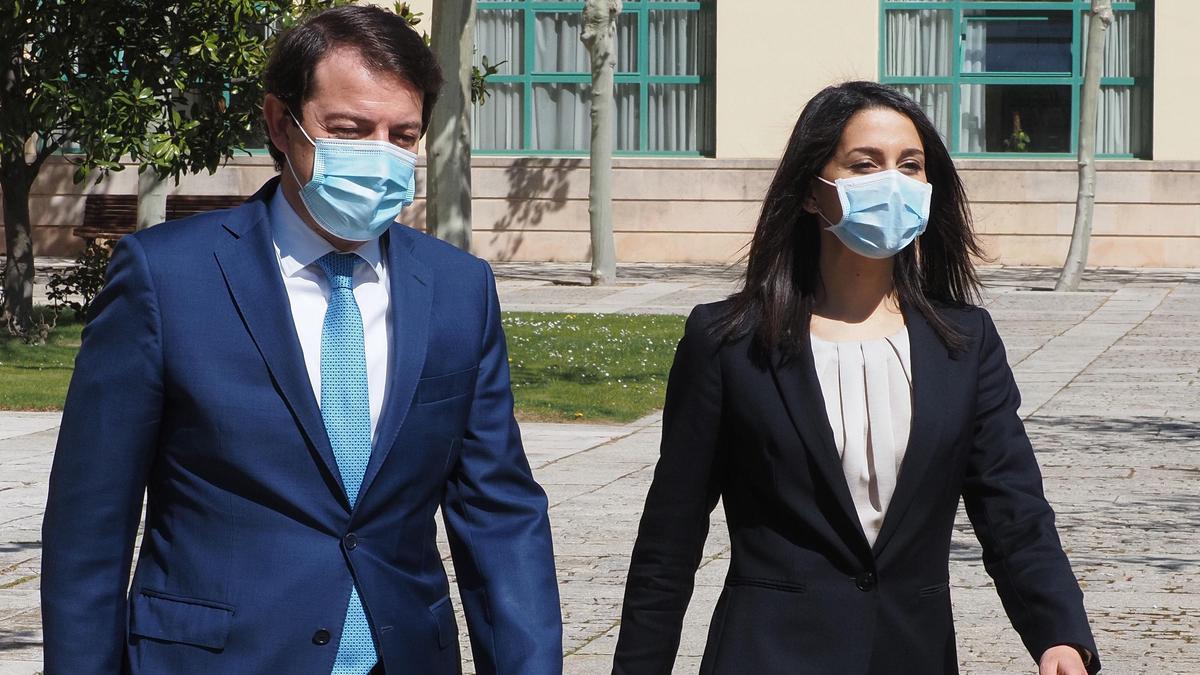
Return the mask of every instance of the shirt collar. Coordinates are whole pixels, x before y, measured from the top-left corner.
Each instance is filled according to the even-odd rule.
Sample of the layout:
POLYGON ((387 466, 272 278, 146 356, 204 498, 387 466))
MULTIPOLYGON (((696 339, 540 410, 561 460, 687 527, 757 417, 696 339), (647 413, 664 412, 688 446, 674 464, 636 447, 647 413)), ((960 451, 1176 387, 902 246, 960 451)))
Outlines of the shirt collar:
MULTIPOLYGON (((272 233, 282 272, 287 277, 294 277, 324 255, 337 249, 300 218, 279 187, 269 202, 268 210, 272 233)), ((364 243, 352 252, 366 261, 378 280, 382 278, 382 248, 379 238, 364 243)))

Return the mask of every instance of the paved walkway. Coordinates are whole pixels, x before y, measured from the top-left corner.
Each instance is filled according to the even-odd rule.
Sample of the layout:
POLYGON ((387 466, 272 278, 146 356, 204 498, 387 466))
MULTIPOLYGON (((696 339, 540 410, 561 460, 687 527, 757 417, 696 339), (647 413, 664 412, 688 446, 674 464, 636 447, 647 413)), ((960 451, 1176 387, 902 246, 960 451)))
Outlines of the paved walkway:
MULTIPOLYGON (((1053 269, 986 269, 986 301, 1002 332, 1024 396, 1022 411, 1045 473, 1046 493, 1058 512, 1060 532, 1081 582, 1107 670, 1112 673, 1200 673, 1200 368, 1200 272, 1110 270, 1091 274, 1080 293, 1052 293, 1053 269)), ((611 664, 628 556, 657 453, 661 419, 654 415, 627 426, 524 424, 524 436, 534 470, 550 497, 565 621, 566 670, 570 673, 605 673, 611 664)), ((40 668, 40 634, 37 602, 41 515, 58 418, 55 414, 0 413, 0 675, 32 673, 40 668)), ((719 298, 731 291, 740 271, 735 268, 633 266, 622 269, 622 284, 607 288, 586 287, 586 269, 576 265, 497 265, 502 303, 507 310, 686 312, 695 303, 719 298)), ((963 673, 1036 672, 1006 620, 979 558, 980 550, 961 514, 953 541, 952 586, 963 673)), ((727 568, 729 551, 723 516, 717 509, 675 671, 694 674, 702 652, 707 622, 727 568)))

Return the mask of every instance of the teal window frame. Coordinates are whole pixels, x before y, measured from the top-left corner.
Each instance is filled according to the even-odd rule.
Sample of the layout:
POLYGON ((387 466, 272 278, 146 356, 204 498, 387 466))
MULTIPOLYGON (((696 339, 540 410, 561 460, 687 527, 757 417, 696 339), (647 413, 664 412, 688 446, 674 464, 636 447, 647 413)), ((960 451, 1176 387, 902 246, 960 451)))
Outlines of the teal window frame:
MULTIPOLYGON (((953 157, 997 159, 1059 159, 1075 157, 1078 152, 1080 98, 1083 79, 1081 51, 1085 17, 1091 6, 1091 0, 881 0, 879 16, 880 45, 878 67, 879 81, 886 84, 941 85, 950 87, 950 126, 947 144, 953 157), (923 9, 950 11, 952 16, 952 36, 962 36, 964 28, 964 10, 993 10, 1070 11, 1072 16, 1072 72, 1059 74, 1037 73, 962 73, 962 39, 951 61, 952 73, 948 76, 920 76, 908 77, 887 75, 887 15, 890 10, 919 10, 923 9), (1006 152, 958 152, 961 128, 960 102, 962 86, 967 84, 1046 85, 1071 86, 1070 152, 1062 153, 1006 152)), ((1153 85, 1152 74, 1138 77, 1101 77, 1101 86, 1133 86, 1146 87, 1153 102, 1153 85)), ((1112 2, 1114 12, 1140 11, 1154 13, 1154 0, 1127 0, 1112 2)), ((1103 159, 1139 159, 1135 154, 1098 154, 1103 159)))
MULTIPOLYGON (((533 149, 533 85, 538 84, 586 84, 591 82, 591 73, 535 72, 536 43, 534 39, 538 14, 570 12, 582 13, 586 3, 548 0, 476 0, 477 10, 521 11, 523 24, 522 65, 523 72, 519 74, 495 74, 487 78, 487 84, 517 84, 523 87, 521 149, 487 150, 474 148, 471 153, 481 156, 589 156, 587 151, 533 149)), ((645 150, 649 143, 649 90, 652 85, 681 85, 714 86, 715 68, 703 75, 653 75, 649 73, 649 17, 651 11, 670 11, 691 12, 712 11, 713 0, 623 0, 622 14, 637 14, 637 70, 614 73, 615 85, 638 85, 638 150, 617 150, 614 156, 653 157, 711 157, 714 151, 655 151, 645 150)), ((715 111, 710 111, 709 118, 715 126, 715 111)), ((715 54, 715 43, 708 48, 715 54)), ((715 128, 706 132, 715 136, 715 128)))

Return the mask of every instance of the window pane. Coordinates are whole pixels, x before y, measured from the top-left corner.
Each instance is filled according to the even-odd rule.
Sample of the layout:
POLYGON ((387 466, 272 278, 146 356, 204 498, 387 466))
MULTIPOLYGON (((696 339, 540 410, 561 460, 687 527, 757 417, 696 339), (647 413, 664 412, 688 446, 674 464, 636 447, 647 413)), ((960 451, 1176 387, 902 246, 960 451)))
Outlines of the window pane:
POLYGON ((655 152, 693 152, 706 153, 711 152, 711 90, 707 85, 685 84, 655 84, 649 86, 648 149, 655 152))
POLYGON ((524 86, 520 84, 496 84, 489 83, 487 87, 488 95, 486 102, 476 103, 472 109, 472 147, 484 150, 517 150, 522 148, 522 124, 524 93, 524 86))
POLYGON ((999 73, 1008 72, 1073 73, 1071 48, 1073 34, 1072 13, 1068 11, 1052 11, 1034 12, 1010 10, 964 10, 964 35, 962 73, 976 72, 999 73))
POLYGON ((651 10, 649 14, 649 71, 651 75, 683 76, 688 75, 693 76, 705 74, 708 57, 708 49, 713 42, 711 29, 700 12, 671 10, 651 10))
POLYGON ((950 139, 950 113, 951 85, 919 84, 921 85, 893 85, 899 90, 917 102, 931 120, 941 136, 944 143, 949 147, 950 139))
POLYGON ((952 56, 956 40, 952 40, 952 12, 945 10, 905 10, 887 12, 887 33, 886 76, 950 76, 952 72, 952 56))
POLYGON ((1141 156, 1147 153, 1150 148, 1148 128, 1150 128, 1150 98, 1146 88, 1122 86, 1106 86, 1101 88, 1101 94, 1097 134, 1097 153, 1102 154, 1115 154, 1141 156))
MULTIPOLYGON (((547 83, 533 85, 533 142, 532 149, 560 151, 585 151, 590 149, 591 124, 590 117, 590 84, 547 83)), ((637 150, 638 136, 638 84, 626 85, 618 85, 615 95, 616 103, 616 149, 623 151, 637 150)))
POLYGON ((500 66, 498 74, 522 74, 523 38, 524 23, 522 10, 479 10, 477 14, 475 30, 475 53, 473 59, 473 65, 481 66, 482 58, 486 57, 491 64, 504 63, 500 66))
POLYGON ((1071 152, 1070 135, 1073 117, 1071 107, 1071 86, 1056 86, 1034 85, 963 85, 961 89, 959 152, 1019 152, 1062 153, 1071 152))
MULTIPOLYGON (((1151 62, 1153 50, 1153 28, 1150 14, 1147 11, 1116 11, 1113 23, 1106 32, 1103 77, 1146 77, 1151 75, 1151 62)), ((1080 52, 1086 56, 1088 39, 1088 16, 1085 12, 1081 24, 1080 52)))
MULTIPOLYGON (((541 73, 590 73, 590 58, 586 48, 581 41, 582 23, 582 14, 578 12, 538 12, 536 18, 535 71, 541 73)), ((617 72, 635 72, 637 68, 637 14, 623 12, 617 19, 617 72)))
POLYGON ((634 151, 639 150, 639 125, 640 107, 639 102, 640 86, 636 84, 617 84, 615 93, 616 115, 617 120, 616 139, 616 149, 620 151, 634 151))

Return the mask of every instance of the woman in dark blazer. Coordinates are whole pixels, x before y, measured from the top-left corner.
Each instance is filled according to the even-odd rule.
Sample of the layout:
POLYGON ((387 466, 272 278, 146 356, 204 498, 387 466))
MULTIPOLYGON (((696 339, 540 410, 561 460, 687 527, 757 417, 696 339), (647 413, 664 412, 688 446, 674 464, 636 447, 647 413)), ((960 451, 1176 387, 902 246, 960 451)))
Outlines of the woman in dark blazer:
POLYGON ((727 301, 696 307, 688 321, 669 379, 660 460, 648 495, 630 567, 614 672, 639 675, 671 672, 713 506, 723 498, 732 545, 730 569, 711 622, 701 672, 761 675, 776 673, 956 673, 958 667, 948 582, 951 533, 960 497, 982 545, 984 562, 1013 625, 1044 675, 1095 673, 1100 665, 1076 579, 1061 548, 1035 457, 1017 411, 1020 397, 989 313, 974 305, 979 289, 971 258, 980 255, 964 191, 943 141, 920 107, 891 87, 854 81, 819 92, 800 115, 763 206, 749 255, 744 288, 727 301))

